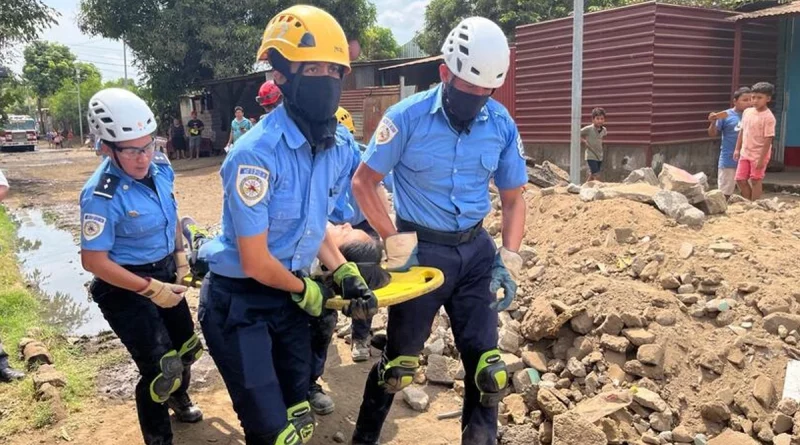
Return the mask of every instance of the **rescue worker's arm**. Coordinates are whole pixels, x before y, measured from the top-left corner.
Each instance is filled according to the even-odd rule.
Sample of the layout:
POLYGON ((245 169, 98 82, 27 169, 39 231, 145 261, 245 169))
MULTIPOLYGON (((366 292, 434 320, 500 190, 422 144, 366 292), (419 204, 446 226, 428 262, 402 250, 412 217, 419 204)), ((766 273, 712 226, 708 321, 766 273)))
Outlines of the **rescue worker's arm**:
POLYGON ((110 259, 107 251, 94 251, 81 249, 81 260, 83 268, 98 278, 117 287, 137 292, 143 289, 147 286, 148 282, 145 278, 140 277, 122 267, 110 259))
POLYGON ((267 286, 295 293, 302 293, 304 289, 303 281, 290 272, 275 258, 271 254, 267 248, 268 233, 264 232, 254 236, 237 237, 237 239, 242 267, 245 274, 267 286))
POLYGON ((367 165, 363 163, 358 167, 352 181, 352 190, 361 209, 370 224, 384 240, 390 236, 395 235, 397 231, 388 214, 387 198, 385 193, 382 189, 381 182, 384 176, 367 165))
POLYGON ((176 283, 178 284, 182 283, 184 278, 190 273, 190 268, 184 247, 184 242, 182 230, 180 223, 180 215, 176 213, 176 221, 179 221, 176 225, 176 233, 174 254, 174 258, 177 270, 176 275, 176 283))
POLYGON ((526 204, 524 200, 521 187, 519 188, 499 191, 502 209, 502 230, 503 246, 507 249, 513 252, 518 252, 520 248, 524 234, 526 211, 526 204))

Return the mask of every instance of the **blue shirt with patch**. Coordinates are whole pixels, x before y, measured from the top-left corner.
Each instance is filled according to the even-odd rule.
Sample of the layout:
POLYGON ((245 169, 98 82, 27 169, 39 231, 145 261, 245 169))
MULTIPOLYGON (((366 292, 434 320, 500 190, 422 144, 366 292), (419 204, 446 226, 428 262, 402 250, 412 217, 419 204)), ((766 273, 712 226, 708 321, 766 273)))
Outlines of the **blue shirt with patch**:
POLYGON ((243 117, 242 121, 238 121, 237 119, 233 119, 231 126, 231 131, 233 135, 232 143, 234 143, 248 131, 252 128, 252 123, 247 119, 243 117))
POLYGON ((413 95, 390 108, 379 125, 364 156, 364 162, 372 169, 385 175, 393 170, 394 205, 399 218, 439 231, 463 231, 478 224, 490 211, 489 182, 492 178, 499 189, 511 189, 523 186, 528 181, 522 142, 515 123, 503 106, 492 99, 482 108, 468 132, 457 133, 451 126, 442 107, 442 85, 433 89, 413 95))
POLYGON ((155 152, 150 170, 157 193, 146 185, 132 178, 112 163, 110 158, 106 158, 99 166, 83 187, 80 198, 81 220, 81 249, 91 251, 107 251, 110 259, 120 265, 141 265, 159 261, 174 252, 177 222, 177 204, 173 195, 173 185, 175 176, 169 161, 163 153, 155 152))
MULTIPOLYGON (((354 226, 361 223, 367 219, 361 211, 354 197, 351 186, 351 181, 348 180, 342 191, 333 211, 329 217, 329 221, 335 224, 341 224, 348 223, 354 226)), ((361 161, 362 152, 358 144, 353 144, 353 162, 351 170, 349 173, 349 179, 351 179, 361 161)))
POLYGON ((333 212, 342 191, 349 187, 350 175, 357 161, 352 154, 356 141, 343 125, 338 126, 335 146, 313 156, 311 147, 283 106, 279 106, 242 137, 226 157, 220 170, 223 188, 222 234, 201 247, 199 256, 208 261, 211 272, 231 278, 246 278, 241 265, 237 242, 237 237, 249 237, 267 232, 267 247, 270 253, 290 271, 309 270, 323 240, 329 215, 333 212))
POLYGON ((733 107, 727 111, 728 116, 724 119, 716 120, 716 126, 717 130, 721 135, 722 139, 721 143, 721 147, 718 168, 737 168, 738 162, 733 157, 738 138, 742 116, 742 113, 738 113, 733 107))

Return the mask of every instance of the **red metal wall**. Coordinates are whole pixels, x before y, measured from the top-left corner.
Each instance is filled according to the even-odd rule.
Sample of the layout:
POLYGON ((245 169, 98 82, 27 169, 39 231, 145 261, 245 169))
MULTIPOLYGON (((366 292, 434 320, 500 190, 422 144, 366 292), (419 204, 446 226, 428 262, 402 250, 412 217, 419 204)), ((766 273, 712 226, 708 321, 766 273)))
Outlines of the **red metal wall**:
MULTIPOLYGON (((608 113, 609 143, 647 147, 652 145, 709 139, 706 132, 708 112, 726 109, 730 104, 733 57, 734 23, 724 19, 735 14, 729 12, 671 5, 652 2, 585 15, 582 124, 589 124, 592 107, 604 107, 608 113)), ((568 143, 570 135, 572 19, 566 18, 547 22, 518 27, 516 31, 517 58, 516 71, 516 119, 524 141, 531 144, 568 143)), ((774 82, 776 76, 777 26, 748 24, 743 40, 742 85, 749 85, 762 80, 774 82)))
POLYGON ((503 86, 495 91, 492 97, 506 107, 512 117, 515 118, 516 100, 515 71, 516 59, 516 47, 510 47, 510 68, 503 86))
POLYGON ((378 98, 388 97, 395 102, 399 101, 400 93, 400 89, 399 85, 382 87, 371 87, 359 89, 348 90, 344 90, 340 99, 340 105, 349 111, 353 119, 355 128, 355 136, 356 140, 368 140, 371 135, 371 131, 364 132, 365 112, 365 102, 367 98, 372 97, 380 97, 378 98))

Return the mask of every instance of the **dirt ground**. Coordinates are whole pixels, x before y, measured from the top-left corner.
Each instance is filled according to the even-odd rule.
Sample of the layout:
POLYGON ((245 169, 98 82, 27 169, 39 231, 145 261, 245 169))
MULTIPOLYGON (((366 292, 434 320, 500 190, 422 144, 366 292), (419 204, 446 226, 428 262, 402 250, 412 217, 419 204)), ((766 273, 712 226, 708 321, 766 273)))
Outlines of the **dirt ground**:
MULTIPOLYGON (((33 207, 57 213, 59 226, 78 232, 78 201, 81 188, 101 160, 89 150, 68 150, 58 151, 45 149, 36 152, 0 155, 0 168, 9 180, 11 192, 6 202, 10 207, 33 207)), ((121 402, 98 396, 96 403, 86 402, 84 412, 74 413, 66 420, 50 429, 30 432, 10 439, 10 445, 50 444, 70 442, 79 444, 116 445, 139 444, 141 439, 133 400, 121 402)), ((328 368, 325 375, 325 383, 336 404, 336 411, 331 415, 318 418, 318 426, 312 444, 332 443, 332 436, 340 431, 349 440, 358 412, 364 385, 371 363, 352 363, 349 348, 343 340, 336 338, 329 355, 328 368)), ((432 388, 429 412, 421 414, 413 411, 398 396, 383 431, 383 443, 400 445, 425 443, 434 445, 458 443, 460 435, 459 419, 437 421, 436 414, 460 409, 460 401, 454 393, 443 388, 432 388)), ((223 158, 217 157, 189 161, 183 160, 172 163, 176 173, 176 195, 182 215, 191 215, 202 225, 218 225, 221 212, 221 188, 218 170, 223 158)), ((205 420, 197 425, 174 424, 175 445, 210 443, 222 445, 244 444, 244 439, 225 387, 218 380, 212 387, 196 392, 194 398, 204 412, 205 420)), ((187 297, 194 310, 197 304, 197 289, 191 289, 187 297)))
MULTIPOLYGON (((780 299, 790 303, 792 313, 798 313, 797 279, 800 272, 800 213, 795 196, 779 196, 785 207, 774 213, 749 204, 733 204, 725 215, 709 217, 701 230, 677 225, 652 206, 624 200, 586 202, 561 190, 546 197, 532 186, 526 194, 528 210, 525 245, 535 251, 536 260, 528 263, 518 302, 542 298, 568 306, 583 304, 594 319, 613 313, 634 312, 649 320, 649 329, 666 349, 665 379, 658 382, 661 395, 676 411, 677 422, 694 432, 719 433, 719 426, 702 421, 699 407, 726 389, 749 391, 758 375, 770 376, 780 398, 788 356, 784 342, 764 330, 758 303, 764 299, 780 299), (738 301, 724 325, 713 318, 692 316, 673 291, 663 289, 658 278, 649 281, 632 277, 624 269, 634 258, 659 256, 657 276, 690 273, 701 281, 712 276, 721 278, 717 298, 733 298, 738 301), (722 375, 705 370, 712 354, 724 361, 730 351, 739 348, 747 357, 741 368, 726 362, 722 375), (619 228, 631 228, 636 238, 632 244, 607 243, 610 234, 619 228), (709 246, 720 241, 735 245, 732 255, 717 255, 709 246), (693 245, 693 255, 684 259, 678 254, 684 242, 693 245), (535 264, 545 270, 536 276, 527 276, 535 264), (758 289, 744 294, 737 290, 748 286, 758 289), (603 288, 596 296, 587 290, 603 288)), ((8 202, 11 207, 37 207, 58 213, 60 226, 77 228, 77 201, 80 188, 100 160, 89 151, 41 151, 34 153, 1 155, 0 167, 10 180, 12 192, 8 202)), ((11 445, 60 443, 67 436, 73 443, 116 444, 141 443, 133 401, 117 402, 99 398, 97 403, 86 403, 86 409, 54 427, 10 439, 11 445)), ((432 404, 425 414, 413 412, 398 396, 382 437, 385 444, 459 444, 460 420, 438 420, 435 415, 459 409, 460 400, 453 390, 427 385, 432 404)), ((350 438, 369 364, 352 364, 347 344, 337 338, 332 348, 325 381, 337 405, 335 414, 320 418, 314 444, 331 443, 335 432, 350 438)), ((202 225, 218 224, 221 208, 221 192, 218 171, 221 157, 192 161, 176 161, 176 194, 182 214, 192 214, 202 225)), ((199 425, 175 425, 177 444, 243 444, 243 438, 226 392, 219 383, 195 395, 207 418, 199 425)), ((527 344, 524 348, 555 350, 576 337, 572 332, 572 338, 527 344)), ((484 222, 493 235, 498 229, 498 215, 492 215, 484 222)), ((196 306, 196 289, 187 298, 196 306)))

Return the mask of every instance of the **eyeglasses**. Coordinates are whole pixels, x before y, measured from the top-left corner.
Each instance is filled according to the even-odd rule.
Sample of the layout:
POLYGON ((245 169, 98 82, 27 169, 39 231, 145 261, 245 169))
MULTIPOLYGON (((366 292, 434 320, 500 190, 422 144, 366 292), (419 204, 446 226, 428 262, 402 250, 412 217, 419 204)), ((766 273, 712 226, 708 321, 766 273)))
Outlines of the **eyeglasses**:
POLYGON ((149 156, 154 153, 156 145, 155 139, 151 139, 149 143, 142 147, 119 147, 116 143, 104 140, 103 142, 118 153, 119 157, 131 160, 137 159, 139 155, 144 155, 149 156))

